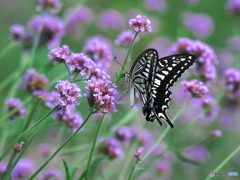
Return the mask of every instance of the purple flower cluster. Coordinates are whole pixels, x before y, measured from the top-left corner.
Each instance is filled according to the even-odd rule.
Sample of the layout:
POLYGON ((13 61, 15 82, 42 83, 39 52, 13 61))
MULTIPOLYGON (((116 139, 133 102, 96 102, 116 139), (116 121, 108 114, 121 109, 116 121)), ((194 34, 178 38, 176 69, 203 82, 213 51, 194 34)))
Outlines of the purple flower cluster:
POLYGON ((28 28, 35 33, 37 33, 40 31, 41 31, 41 35, 39 45, 40 46, 46 43, 47 43, 49 48, 53 48, 58 46, 60 43, 61 39, 64 34, 64 25, 62 21, 59 18, 48 15, 35 15, 28 23, 28 28))
POLYGON ((171 47, 173 48, 170 48, 170 53, 172 54, 183 53, 187 53, 195 55, 197 58, 197 62, 196 73, 197 71, 200 75, 203 81, 206 81, 215 80, 217 75, 217 71, 215 65, 218 63, 216 54, 215 54, 213 49, 208 45, 200 41, 196 40, 196 41, 186 38, 179 38, 176 44, 171 47))
POLYGON ((114 138, 111 138, 109 139, 104 142, 103 143, 100 147, 100 151, 107 155, 112 159, 120 158, 124 157, 124 153, 119 142, 119 141, 114 138))
POLYGON ((130 128, 126 126, 123 126, 117 130, 115 134, 116 138, 123 142, 126 142, 132 139, 133 138, 133 134, 131 129, 130 128))
POLYGON ((234 68, 230 68, 224 71, 224 84, 228 87, 229 93, 229 98, 233 99, 240 94, 240 71, 234 68))
POLYGON ((205 84, 204 86, 204 83, 195 79, 194 80, 188 81, 182 81, 181 83, 186 89, 186 91, 187 89, 189 93, 190 92, 193 97, 201 97, 208 93, 209 91, 209 90, 205 84))
POLYGON ((112 50, 111 50, 112 48, 109 42, 105 39, 101 37, 92 37, 87 40, 83 49, 83 50, 86 54, 90 56, 90 58, 94 60, 95 62, 99 64, 103 67, 105 68, 109 68, 111 64, 112 58, 113 60, 112 50))
POLYGON ((60 1, 61 0, 36 0, 36 1, 38 5, 37 4, 36 9, 37 11, 45 13, 46 12, 50 12, 51 14, 55 14, 59 12, 61 10, 62 4, 60 1))
POLYGON ((74 53, 72 54, 66 58, 66 62, 69 66, 69 69, 74 72, 79 72, 81 76, 83 76, 87 75, 88 71, 94 67, 95 63, 89 58, 84 54, 82 53, 74 53))
POLYGON ((75 109, 75 106, 71 105, 70 105, 68 106, 67 106, 64 112, 60 111, 57 111, 53 113, 52 117, 57 121, 61 121, 65 122, 68 127, 70 127, 73 132, 77 130, 81 125, 83 121, 83 119, 81 115, 82 114, 77 113, 75 109))
POLYGON ((87 81, 87 85, 86 90, 87 88, 87 93, 84 95, 87 97, 89 105, 95 109, 97 111, 103 113, 113 112, 117 112, 116 107, 115 107, 117 103, 117 98, 113 97, 117 94, 116 86, 106 79, 96 79, 94 77, 87 81))
POLYGON ((10 38, 16 41, 20 41, 23 36, 24 36, 25 32, 25 27, 23 25, 17 24, 15 24, 11 26, 10 29, 10 38))
POLYGON ((167 5, 165 1, 166 0, 144 0, 145 7, 150 11, 163 12, 166 10, 167 5))
POLYGON ((226 7, 227 11, 228 11, 233 14, 236 15, 240 15, 240 1, 238 0, 228 0, 226 3, 226 7))
POLYGON ((60 170, 53 169, 49 169, 51 170, 48 170, 44 172, 40 175, 39 180, 52 180, 50 179, 59 180, 63 180, 64 178, 60 176, 62 173, 60 170))
POLYGON ((35 164, 32 160, 28 159, 21 159, 17 164, 13 170, 12 173, 12 180, 18 180, 27 179, 34 173, 36 169, 36 165, 35 164))
POLYGON ((103 30, 113 29, 116 30, 122 30, 124 26, 125 20, 124 21, 124 16, 119 12, 115 10, 110 9, 110 10, 103 11, 99 16, 99 17, 97 21, 98 22, 98 26, 103 30))
POLYGON ((27 113, 27 109, 24 107, 22 107, 22 101, 20 99, 16 98, 8 98, 10 99, 6 99, 5 101, 7 112, 9 112, 16 108, 20 107, 10 118, 11 121, 15 119, 15 118, 19 118, 24 117, 27 113))
MULTIPOLYGON (((134 38, 135 34, 130 30, 126 30, 120 33, 115 41, 115 43, 116 45, 129 46, 132 42, 134 38)), ((135 41, 139 40, 138 36, 135 41)))
POLYGON ((0 162, 0 179, 5 172, 7 167, 7 163, 5 162, 0 162))
POLYGON ((152 32, 151 22, 146 16, 142 15, 137 15, 136 17, 129 20, 129 26, 133 28, 135 32, 152 32))
POLYGON ((21 82, 21 89, 27 91, 32 92, 36 90, 42 90, 46 89, 47 85, 48 85, 49 81, 45 75, 37 72, 35 69, 28 69, 21 82))
POLYGON ((209 37, 213 32, 214 28, 214 24, 212 19, 209 15, 205 14, 199 14, 188 12, 186 12, 183 17, 183 22, 184 24, 196 37, 204 39, 209 37))
POLYGON ((66 58, 70 55, 71 51, 67 45, 63 45, 62 47, 57 47, 51 50, 48 55, 48 57, 47 55, 48 59, 54 61, 54 63, 55 65, 59 63, 65 62, 66 58))
POLYGON ((204 163, 208 160, 209 156, 209 153, 207 148, 203 146, 196 146, 191 148, 190 148, 186 150, 183 154, 185 156, 189 159, 203 163, 204 163))
POLYGON ((167 159, 164 159, 157 161, 156 166, 156 170, 160 173, 162 177, 169 178, 171 176, 172 172, 172 166, 170 162, 171 161, 165 160, 167 159))
POLYGON ((53 149, 51 145, 44 143, 43 143, 39 145, 38 148, 38 152, 42 157, 47 158, 52 154, 53 149))
POLYGON ((94 17, 94 15, 92 11, 88 8, 83 6, 80 6, 76 8, 70 8, 66 10, 65 15, 66 23, 65 28, 66 32, 69 32, 78 28, 76 27, 79 27, 79 25, 88 24, 89 24, 93 21, 94 17))
POLYGON ((59 93, 59 98, 57 104, 62 111, 64 111, 68 105, 74 105, 76 106, 80 104, 77 100, 78 99, 82 97, 81 92, 81 90, 77 85, 66 80, 65 81, 59 80, 57 85, 55 86, 59 93))

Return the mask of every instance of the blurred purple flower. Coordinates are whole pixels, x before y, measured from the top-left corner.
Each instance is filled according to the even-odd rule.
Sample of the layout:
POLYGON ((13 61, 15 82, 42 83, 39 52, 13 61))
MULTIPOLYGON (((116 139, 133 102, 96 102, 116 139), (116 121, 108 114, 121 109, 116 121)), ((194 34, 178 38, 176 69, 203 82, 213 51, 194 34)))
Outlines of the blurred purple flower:
POLYGON ((167 51, 170 47, 172 43, 172 41, 167 37, 161 37, 154 39, 148 46, 148 48, 153 48, 157 50, 161 55, 162 56, 168 55, 168 52, 167 51))
POLYGON ((229 37, 227 40, 227 45, 231 50, 238 51, 239 53, 240 49, 240 36, 231 36, 233 37, 229 37))
POLYGON ((99 37, 92 37, 87 40, 83 49, 83 50, 86 54, 90 56, 90 58, 94 60, 98 65, 99 63, 102 67, 106 68, 109 68, 111 64, 112 58, 113 60, 112 53, 112 48, 110 43, 105 38, 99 37))
POLYGON ((226 69, 231 67, 233 63, 234 59, 234 56, 232 52, 228 50, 223 50, 219 52, 218 53, 219 64, 218 67, 218 72, 222 72, 226 69))
POLYGON ((208 90, 207 86, 204 85, 204 83, 195 79, 190 81, 185 81, 185 80, 180 83, 189 91, 187 92, 190 92, 193 97, 201 97, 208 93, 209 92, 209 88, 208 90))
POLYGON ((224 71, 224 81, 223 83, 227 86, 229 93, 229 98, 232 99, 233 99, 240 94, 240 71, 234 68, 230 68, 224 71))
POLYGON ((12 172, 12 180, 20 180, 27 179, 35 172, 36 168, 35 164, 32 160, 28 159, 23 159, 19 160, 19 161, 15 167, 12 172))
POLYGON ((231 131, 233 131, 236 126, 237 128, 236 123, 239 119, 238 112, 239 112, 239 108, 240 107, 236 106, 235 102, 232 102, 232 100, 228 100, 227 105, 226 103, 226 107, 227 108, 223 109, 223 113, 220 117, 219 124, 221 128, 221 129, 231 131))
POLYGON ((227 11, 228 11, 233 14, 236 15, 240 15, 240 1, 238 0, 228 0, 226 3, 226 7, 227 11))
POLYGON ((215 100, 212 96, 208 96, 204 98, 202 98, 201 103, 201 108, 203 108, 203 112, 204 113, 200 114, 200 119, 199 122, 198 120, 199 124, 203 125, 207 125, 214 120, 215 120, 219 112, 219 108, 220 109, 215 100))
POLYGON ((104 71, 100 65, 96 64, 89 69, 90 71, 90 77, 95 77, 97 79, 104 79, 102 80, 106 79, 110 79, 110 75, 104 71))
POLYGON ((0 179, 4 173, 5 172, 7 167, 7 163, 5 162, 0 162, 0 179))
POLYGON ((218 62, 217 57, 213 49, 208 45, 200 41, 196 41, 186 38, 179 38, 176 44, 173 45, 170 49, 170 54, 185 53, 189 53, 195 55, 197 58, 197 63, 195 63, 197 67, 196 67, 195 71, 201 75, 203 81, 214 80, 217 76, 217 71, 215 66, 218 62))
POLYGON ((81 90, 77 85, 66 80, 65 81, 59 80, 57 85, 54 87, 58 90, 59 94, 57 105, 59 105, 59 108, 64 112, 66 108, 67 107, 65 106, 72 105, 76 106, 80 104, 77 100, 78 99, 82 97, 81 92, 81 90))
POLYGON ((15 118, 20 118, 24 117, 27 113, 27 109, 25 107, 21 107, 22 105, 22 101, 20 99, 16 98, 8 98, 10 99, 6 99, 5 101, 7 112, 9 112, 16 108, 20 107, 10 118, 11 123, 15 118))
POLYGON ((61 47, 57 47, 51 50, 47 56, 48 59, 53 61, 54 63, 54 65, 64 62, 65 62, 66 58, 70 55, 71 51, 68 46, 69 45, 64 45, 61 47))
POLYGON ((142 159, 142 155, 144 148, 143 147, 140 147, 136 148, 136 149, 134 153, 134 155, 137 160, 141 160, 142 159))
POLYGON ((82 53, 74 53, 72 54, 66 58, 66 63, 68 63, 70 71, 71 71, 75 72, 80 73, 81 76, 84 76, 88 74, 89 70, 94 68, 94 62, 84 54, 82 53))
POLYGON ((35 33, 39 33, 37 32, 41 30, 41 34, 40 39, 39 46, 43 45, 46 43, 47 43, 49 48, 53 48, 57 47, 60 43, 61 39, 64 34, 64 25, 62 21, 59 18, 48 15, 35 15, 28 23, 28 28, 34 32, 35 33))
POLYGON ((115 112, 117 112, 116 107, 115 107, 118 101, 117 98, 113 97, 117 94, 116 86, 110 81, 106 79, 96 79, 94 77, 87 81, 87 88, 86 86, 87 91, 85 95, 87 97, 89 105, 92 109, 94 107, 95 110, 102 113, 115 112))
POLYGON ((203 39, 207 38, 213 33, 214 29, 214 23, 212 19, 209 15, 205 14, 200 14, 188 12, 185 12, 183 16, 183 23, 197 38, 201 38, 203 39))
POLYGON ((129 26, 133 28, 135 32, 152 32, 151 22, 146 16, 142 15, 137 15, 136 17, 129 20, 129 26))
POLYGON ((115 138, 111 138, 109 139, 104 142, 103 143, 100 147, 100 151, 104 153, 110 157, 111 159, 122 158, 124 155, 124 153, 118 140, 114 139, 115 138))
MULTIPOLYGON (((118 45, 126 46, 130 46, 130 45, 132 42, 134 38, 135 34, 136 33, 134 33, 130 30, 126 30, 124 31, 123 31, 120 33, 115 41, 115 44, 118 45)), ((137 41, 139 40, 139 37, 138 37, 134 40, 137 41)))
POLYGON ((52 179, 57 180, 63 180, 64 178, 65 177, 61 177, 59 176, 63 173, 59 170, 53 169, 49 169, 51 170, 44 171, 40 176, 39 180, 54 180, 52 179))
POLYGON ((70 8, 66 10, 65 15, 66 23, 65 28, 66 32, 67 32, 71 31, 75 29, 80 25, 87 24, 87 25, 91 23, 92 22, 94 18, 94 14, 93 13, 88 7, 83 6, 79 6, 75 8, 70 8))
POLYGON ((210 134, 210 136, 215 137, 221 137, 222 136, 222 132, 219 130, 214 130, 216 131, 212 131, 210 134))
POLYGON ((125 20, 123 15, 119 12, 115 10, 105 10, 98 16, 97 23, 99 27, 103 30, 113 29, 116 30, 120 31, 121 30, 124 28, 125 20))
POLYGON ((199 146, 192 147, 188 149, 184 152, 183 151, 183 155, 189 159, 202 163, 204 163, 208 160, 209 156, 209 153, 206 147, 202 146, 199 145, 199 146))
POLYGON ((172 166, 171 164, 168 160, 162 159, 157 161, 155 166, 157 171, 162 175, 162 177, 166 178, 170 178, 170 177, 172 173, 172 166))
POLYGON ((163 12, 166 10, 167 5, 165 1, 166 0, 144 0, 145 7, 150 11, 163 12))
POLYGON ((122 126, 124 127, 120 127, 116 132, 115 135, 117 138, 118 139, 123 142, 126 142, 132 139, 133 135, 131 129, 129 127, 125 126, 122 126))
POLYGON ((48 12, 52 14, 56 14, 57 13, 61 10, 62 4, 60 1, 61 0, 34 0, 36 1, 38 5, 37 4, 36 9, 37 11, 45 13, 48 12))
POLYGON ((52 146, 51 145, 46 143, 43 143, 38 146, 38 151, 40 154, 41 155, 45 158, 48 158, 51 154, 53 150, 52 146))
POLYGON ((57 91, 52 91, 50 92, 46 92, 45 106, 49 108, 51 108, 55 107, 58 100, 59 94, 57 91))
POLYGON ((11 26, 10 29, 10 37, 11 39, 16 41, 20 41, 23 36, 25 33, 25 27, 23 25, 17 24, 15 24, 11 26))
POLYGON ((42 90, 46 89, 47 86, 49 82, 48 78, 43 74, 39 73, 34 69, 28 69, 21 82, 21 89, 27 91, 32 92, 36 90, 42 90))

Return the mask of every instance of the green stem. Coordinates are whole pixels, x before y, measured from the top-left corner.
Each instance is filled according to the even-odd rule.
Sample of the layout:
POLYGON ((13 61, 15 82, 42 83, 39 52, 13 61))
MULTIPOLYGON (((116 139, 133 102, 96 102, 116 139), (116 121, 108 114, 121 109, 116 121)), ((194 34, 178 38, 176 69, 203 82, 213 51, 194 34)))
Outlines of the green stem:
MULTIPOLYGON (((131 180, 132 179, 134 174, 135 174, 135 172, 142 163, 152 152, 159 144, 166 135, 170 129, 171 128, 166 128, 162 134, 155 143, 148 151, 142 159, 140 160, 133 166, 132 171, 129 176, 128 180, 131 180)), ((180 109, 176 115, 174 117, 172 121, 174 123, 179 115, 184 111, 186 107, 186 102, 180 109)))
MULTIPOLYGON (((232 158, 232 157, 237 154, 238 151, 240 151, 240 145, 238 145, 234 151, 221 162, 223 163, 221 163, 212 171, 217 172, 232 158)), ((209 176, 204 179, 207 180, 208 180, 212 177, 210 176, 209 176)))
POLYGON ((92 160, 93 155, 96 145, 97 139, 100 133, 101 128, 104 120, 105 114, 103 114, 101 120, 100 119, 100 123, 99 125, 95 136, 93 142, 89 157, 87 167, 86 173, 86 177, 85 180, 87 180, 89 175, 91 162, 92 160))
POLYGON ((76 131, 66 140, 65 141, 50 157, 46 160, 43 164, 29 179, 30 180, 34 179, 41 171, 44 167, 48 165, 51 160, 57 155, 60 150, 64 147, 75 137, 85 124, 88 120, 92 114, 93 112, 93 111, 92 109, 86 119, 76 131))
POLYGON ((6 53, 8 53, 15 45, 16 47, 16 43, 14 42, 10 42, 7 46, 6 45, 4 49, 2 49, 2 51, 0 53, 0 59, 2 59, 6 53))
POLYGON ((16 158, 17 153, 18 152, 14 150, 11 156, 7 166, 6 170, 1 178, 3 180, 4 180, 4 178, 8 173, 9 175, 9 172, 11 168, 15 158, 16 158))
POLYGON ((52 109, 43 117, 31 127, 30 128, 26 130, 17 137, 11 144, 3 154, 0 158, 0 161, 9 153, 11 149, 14 145, 22 140, 25 136, 27 134, 32 131, 40 124, 54 111, 59 107, 57 106, 56 106, 52 109))
POLYGON ((118 77, 117 81, 121 78, 123 73, 125 70, 126 65, 128 60, 129 55, 133 47, 134 42, 139 32, 136 32, 136 33, 132 42, 131 43, 130 47, 128 51, 124 62, 118 77))

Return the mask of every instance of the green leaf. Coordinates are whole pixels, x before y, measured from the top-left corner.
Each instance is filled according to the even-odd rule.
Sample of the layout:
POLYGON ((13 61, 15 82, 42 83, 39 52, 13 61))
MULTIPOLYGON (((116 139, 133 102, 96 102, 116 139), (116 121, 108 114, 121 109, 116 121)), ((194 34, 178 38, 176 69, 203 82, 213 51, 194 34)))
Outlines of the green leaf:
POLYGON ((65 160, 63 159, 62 159, 64 166, 66 176, 66 180, 70 180, 70 178, 69 169, 67 164, 65 160))
MULTIPOLYGON (((100 162, 104 159, 108 157, 109 156, 104 156, 102 157, 97 159, 90 165, 90 169, 92 169, 94 167, 100 162)), ((86 174, 86 170, 84 170, 84 171, 78 180, 83 180, 85 178, 86 174)))

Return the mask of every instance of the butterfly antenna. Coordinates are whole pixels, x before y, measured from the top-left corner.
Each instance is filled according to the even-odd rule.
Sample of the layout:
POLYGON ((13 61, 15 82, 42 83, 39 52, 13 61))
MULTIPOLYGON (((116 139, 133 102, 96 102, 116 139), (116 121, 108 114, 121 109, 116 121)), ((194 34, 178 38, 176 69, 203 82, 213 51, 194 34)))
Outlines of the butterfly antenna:
POLYGON ((123 66, 121 65, 122 64, 118 62, 117 57, 114 57, 114 59, 118 64, 119 66, 123 68, 126 73, 125 67, 124 69, 123 66))
POLYGON ((127 90, 126 89, 123 93, 122 91, 122 95, 118 100, 118 102, 124 98, 126 94, 127 90))

